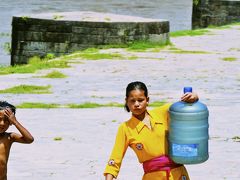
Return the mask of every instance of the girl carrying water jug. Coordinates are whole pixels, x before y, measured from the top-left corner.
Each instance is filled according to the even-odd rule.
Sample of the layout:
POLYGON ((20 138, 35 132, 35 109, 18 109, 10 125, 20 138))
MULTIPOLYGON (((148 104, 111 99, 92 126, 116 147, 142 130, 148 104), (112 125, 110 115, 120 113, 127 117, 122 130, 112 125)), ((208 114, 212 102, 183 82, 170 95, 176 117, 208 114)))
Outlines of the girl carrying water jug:
MULTIPOLYGON (((128 147, 132 148, 136 154, 139 161, 143 166, 144 174, 142 180, 189 180, 189 177, 185 167, 181 164, 174 163, 168 156, 168 146, 167 135, 169 127, 168 123, 168 110, 171 104, 167 104, 149 111, 147 108, 149 102, 148 89, 144 83, 137 81, 129 83, 126 89, 125 108, 131 115, 130 119, 126 121, 119 126, 115 141, 115 144, 105 169, 104 174, 106 180, 116 179, 118 175, 124 155, 128 147)), ((192 103, 198 100, 198 97, 196 93, 186 93, 181 97, 181 101, 192 103)))

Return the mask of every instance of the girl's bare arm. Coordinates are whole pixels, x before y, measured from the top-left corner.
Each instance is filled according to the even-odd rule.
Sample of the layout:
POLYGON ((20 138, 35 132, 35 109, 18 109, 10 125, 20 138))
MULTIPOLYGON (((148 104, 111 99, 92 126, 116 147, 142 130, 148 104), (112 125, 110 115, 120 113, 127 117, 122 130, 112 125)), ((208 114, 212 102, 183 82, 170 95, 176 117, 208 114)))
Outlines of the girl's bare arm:
POLYGON ((115 179, 112 174, 108 174, 105 176, 105 180, 114 180, 115 179))

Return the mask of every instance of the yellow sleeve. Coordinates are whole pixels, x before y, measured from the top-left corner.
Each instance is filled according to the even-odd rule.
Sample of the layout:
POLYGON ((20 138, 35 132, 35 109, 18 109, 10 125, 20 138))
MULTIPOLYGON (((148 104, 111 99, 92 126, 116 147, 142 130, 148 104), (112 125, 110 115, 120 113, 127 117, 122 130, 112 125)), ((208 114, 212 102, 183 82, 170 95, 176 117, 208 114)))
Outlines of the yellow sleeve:
POLYGON ((168 138, 169 124, 170 119, 169 118, 169 109, 172 104, 170 103, 168 103, 164 105, 157 108, 153 109, 153 112, 156 113, 163 123, 165 132, 164 142, 164 146, 165 154, 168 154, 168 138))
POLYGON ((169 128, 169 109, 172 104, 170 103, 166 103, 168 104, 165 104, 159 107, 153 109, 152 111, 160 116, 162 120, 164 123, 165 128, 168 132, 169 128))
POLYGON ((169 124, 170 122, 169 115, 169 109, 172 104, 171 103, 167 103, 164 107, 164 110, 166 114, 166 123, 165 121, 166 125, 166 129, 168 132, 169 128, 169 124))
POLYGON ((173 103, 167 103, 163 105, 155 108, 151 111, 158 112, 168 111, 169 109, 172 104, 173 103))
POLYGON ((116 137, 114 146, 110 157, 107 165, 104 172, 104 176, 106 176, 106 174, 112 174, 115 178, 117 177, 121 166, 122 160, 124 156, 128 146, 128 143, 124 127, 125 127, 125 123, 123 123, 119 126, 118 131, 116 137))

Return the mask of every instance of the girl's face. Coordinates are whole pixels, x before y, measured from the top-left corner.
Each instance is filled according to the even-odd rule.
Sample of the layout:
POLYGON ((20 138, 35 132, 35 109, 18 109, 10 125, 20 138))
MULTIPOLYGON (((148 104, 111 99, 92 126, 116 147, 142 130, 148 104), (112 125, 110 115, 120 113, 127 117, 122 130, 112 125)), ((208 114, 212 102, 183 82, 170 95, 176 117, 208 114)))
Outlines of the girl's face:
POLYGON ((4 111, 0 111, 0 133, 2 133, 6 131, 9 127, 9 125, 10 125, 8 120, 4 114, 4 111))
POLYGON ((127 106, 134 116, 141 120, 140 116, 141 117, 144 117, 147 106, 149 101, 149 97, 146 97, 143 90, 135 89, 137 90, 134 90, 130 91, 128 98, 125 99, 126 101, 127 106))

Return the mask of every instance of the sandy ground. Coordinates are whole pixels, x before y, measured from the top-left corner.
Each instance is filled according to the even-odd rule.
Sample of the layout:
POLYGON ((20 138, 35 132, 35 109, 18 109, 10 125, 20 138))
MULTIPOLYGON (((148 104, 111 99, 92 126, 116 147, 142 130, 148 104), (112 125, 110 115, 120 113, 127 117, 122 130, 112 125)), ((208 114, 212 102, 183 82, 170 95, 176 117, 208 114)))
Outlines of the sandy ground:
MULTIPOLYGON (((116 51, 129 56, 139 56, 138 60, 100 60, 96 61, 74 60, 80 63, 72 63, 70 68, 58 70, 66 74, 68 78, 58 80, 33 77, 45 74, 51 70, 40 71, 34 74, 24 74, 4 75, 0 76, 1 89, 21 84, 44 85, 52 85, 53 94, 45 95, 23 95, 1 94, 1 99, 16 104, 28 102, 59 103, 63 104, 72 103, 82 103, 88 101, 101 103, 114 102, 123 103, 125 87, 131 81, 140 80, 146 83, 149 88, 151 101, 162 100, 173 102, 178 101, 182 93, 183 86, 191 86, 200 95, 200 100, 208 106, 210 112, 209 121, 210 126, 209 131, 210 136, 209 145, 209 160, 204 163, 195 165, 186 165, 192 180, 216 180, 225 179, 234 180, 240 179, 239 165, 240 161, 240 142, 234 141, 233 137, 240 136, 239 106, 240 98, 240 26, 234 26, 230 29, 212 30, 211 35, 171 38, 171 40, 176 47, 185 50, 212 52, 208 54, 193 54, 186 53, 178 54, 167 51, 155 52, 126 52, 120 49, 116 50, 104 50, 112 52, 116 51), (229 62, 221 60, 225 57, 237 57, 236 61, 229 62)), ((13 144, 8 165, 8 174, 9 180, 61 180, 65 179, 82 180, 104 179, 102 175, 113 145, 118 125, 130 116, 121 108, 112 108, 83 109, 17 109, 17 118, 31 131, 35 138, 35 142, 31 145, 13 144), (54 141, 55 137, 61 137, 62 141, 54 141)), ((127 149, 118 180, 137 180, 142 178, 142 169, 131 149, 127 149)), ((11 127, 11 131, 16 129, 11 127)))

